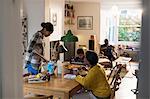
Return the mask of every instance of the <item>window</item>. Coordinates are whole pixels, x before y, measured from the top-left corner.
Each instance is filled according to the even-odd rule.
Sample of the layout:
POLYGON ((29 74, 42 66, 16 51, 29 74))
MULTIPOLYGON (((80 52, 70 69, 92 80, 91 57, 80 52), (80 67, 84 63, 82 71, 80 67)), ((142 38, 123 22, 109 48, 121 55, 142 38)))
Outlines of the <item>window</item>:
POLYGON ((118 41, 134 42, 138 42, 140 41, 141 29, 141 14, 139 10, 120 10, 119 16, 119 20, 118 35, 118 41))
POLYGON ((114 10, 114 8, 110 9, 105 9, 101 10, 101 16, 100 25, 101 23, 100 32, 100 44, 102 44, 104 43, 104 39, 106 38, 111 42, 109 43, 113 45, 120 44, 124 44, 139 45, 141 34, 141 19, 142 11, 139 7, 139 9, 118 9, 117 6, 114 10))

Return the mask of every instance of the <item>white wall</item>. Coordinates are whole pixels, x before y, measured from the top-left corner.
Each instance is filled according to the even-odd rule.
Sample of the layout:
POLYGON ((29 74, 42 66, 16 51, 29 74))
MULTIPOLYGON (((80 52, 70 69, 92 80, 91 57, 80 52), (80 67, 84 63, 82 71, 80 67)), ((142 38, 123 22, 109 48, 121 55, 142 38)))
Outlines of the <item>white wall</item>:
MULTIPOLYGON (((79 40, 76 44, 77 44, 76 48, 78 48, 80 44, 81 45, 86 45, 88 49, 88 44, 90 37, 90 35, 95 35, 97 41, 94 43, 97 45, 98 43, 96 42, 99 42, 99 38, 100 28, 99 29, 100 25, 100 13, 99 15, 100 11, 100 4, 98 3, 81 2, 80 2, 76 2, 74 3, 75 15, 75 23, 76 21, 73 33, 78 36, 79 40), (93 30, 78 30, 77 27, 77 16, 93 16, 93 30)), ((95 51, 99 51, 98 48, 96 48, 95 51)), ((94 46, 97 47, 98 47, 98 46, 94 46)))
POLYGON ((41 30, 41 23, 45 21, 44 19, 45 17, 45 7, 44 7, 45 5, 44 0, 24 0, 25 4, 25 9, 27 14, 28 22, 28 39, 30 40, 33 34, 34 34, 38 31, 41 30))
POLYGON ((1 12, 0 19, 0 99, 21 99, 23 98, 22 77, 22 38, 21 30, 20 6, 21 0, 1 0, 0 3, 0 14, 1 12))
POLYGON ((55 27, 54 25, 54 31, 52 35, 51 33, 50 40, 51 41, 53 41, 60 40, 62 35, 64 34, 64 0, 49 0, 49 9, 50 17, 49 15, 50 19, 50 22, 54 23, 53 22, 53 14, 56 14, 57 16, 57 22, 55 27))
POLYGON ((108 29, 109 24, 108 20, 110 13, 109 15, 109 10, 106 11, 106 10, 101 9, 100 14, 101 18, 100 16, 100 42, 98 43, 103 44, 104 43, 104 39, 108 38, 107 37, 107 35, 109 28, 108 29))

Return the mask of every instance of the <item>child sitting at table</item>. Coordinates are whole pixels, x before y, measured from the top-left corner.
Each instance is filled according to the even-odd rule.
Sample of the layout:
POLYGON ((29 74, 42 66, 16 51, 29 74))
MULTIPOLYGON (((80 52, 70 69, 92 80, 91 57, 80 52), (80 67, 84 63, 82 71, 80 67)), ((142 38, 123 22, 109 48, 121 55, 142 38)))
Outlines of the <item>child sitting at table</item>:
POLYGON ((74 62, 78 62, 83 63, 84 61, 84 52, 82 48, 78 48, 80 49, 77 49, 77 56, 76 57, 71 59, 70 61, 71 63, 74 62))
POLYGON ((105 72, 103 68, 102 69, 101 65, 97 64, 98 62, 98 57, 96 53, 92 51, 87 51, 86 54, 85 58, 84 63, 88 65, 90 68, 87 75, 84 77, 83 77, 79 75, 74 79, 81 84, 84 88, 88 90, 88 92, 77 94, 73 96, 73 99, 109 99, 111 94, 111 90, 110 86, 107 81, 105 72))

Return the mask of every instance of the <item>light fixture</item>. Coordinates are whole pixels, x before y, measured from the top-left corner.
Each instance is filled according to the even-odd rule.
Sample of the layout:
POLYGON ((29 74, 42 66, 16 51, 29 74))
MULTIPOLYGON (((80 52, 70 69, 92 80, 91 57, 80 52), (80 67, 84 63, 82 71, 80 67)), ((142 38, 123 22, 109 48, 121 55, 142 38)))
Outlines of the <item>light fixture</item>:
POLYGON ((61 37, 61 41, 66 42, 77 42, 78 41, 78 37, 73 35, 71 30, 69 29, 67 32, 67 34, 65 36, 61 37))

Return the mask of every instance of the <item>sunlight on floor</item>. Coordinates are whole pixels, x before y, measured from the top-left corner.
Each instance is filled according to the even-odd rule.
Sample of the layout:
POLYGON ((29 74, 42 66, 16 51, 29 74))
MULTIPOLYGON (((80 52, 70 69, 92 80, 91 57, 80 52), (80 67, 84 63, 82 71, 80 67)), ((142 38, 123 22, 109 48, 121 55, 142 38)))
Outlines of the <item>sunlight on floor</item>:
POLYGON ((137 69, 138 69, 139 64, 134 62, 135 63, 131 62, 130 65, 129 67, 128 65, 128 69, 129 71, 124 78, 123 78, 118 91, 116 93, 115 99, 136 99, 136 95, 130 90, 132 89, 136 89, 137 85, 137 78, 131 73, 134 73, 134 70, 137 69))

